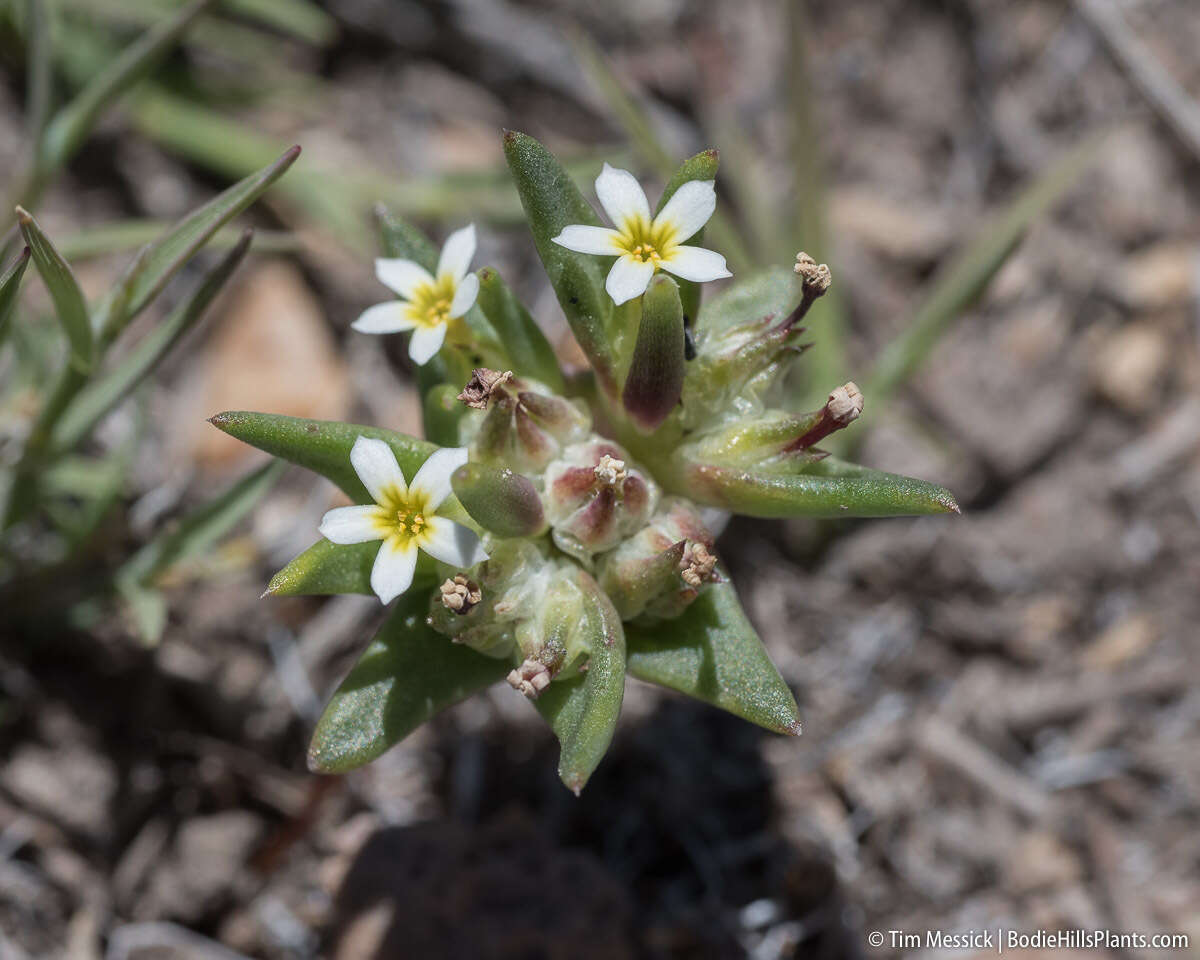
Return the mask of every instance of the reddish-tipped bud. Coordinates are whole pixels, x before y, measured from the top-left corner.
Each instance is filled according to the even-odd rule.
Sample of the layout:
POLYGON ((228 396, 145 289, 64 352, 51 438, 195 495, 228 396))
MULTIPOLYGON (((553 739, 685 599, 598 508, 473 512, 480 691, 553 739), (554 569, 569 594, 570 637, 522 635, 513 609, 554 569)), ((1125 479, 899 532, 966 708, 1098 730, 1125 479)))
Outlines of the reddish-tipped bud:
POLYGON ((541 499, 534 484, 526 477, 507 468, 480 463, 467 463, 457 469, 451 477, 451 484, 456 496, 473 519, 489 532, 501 538, 538 536, 546 529, 545 515, 541 499))
POLYGON ((534 381, 480 368, 458 398, 476 409, 487 410, 471 442, 472 460, 498 463, 520 472, 537 472, 543 470, 565 445, 582 440, 588 434, 591 424, 590 416, 574 403, 555 395, 534 381))
POLYGON ((598 579, 623 619, 661 620, 675 618, 695 599, 704 584, 718 580, 712 537, 697 513, 686 501, 676 498, 667 498, 647 525, 640 532, 600 559, 598 565, 598 579))
POLYGON ((622 394, 622 402, 630 418, 640 432, 650 433, 657 429, 680 402, 686 367, 683 311, 677 285, 669 276, 660 273, 651 282, 643 298, 641 319, 630 367, 622 394))
POLYGON ((560 458, 551 463, 545 473, 544 500, 555 543, 566 552, 582 558, 610 549, 641 528, 654 510, 659 496, 658 487, 648 476, 629 462, 628 454, 615 444, 607 441, 594 441, 565 448, 560 458))
POLYGON ((826 405, 819 411, 813 425, 786 448, 788 452, 808 449, 830 434, 849 425, 861 415, 864 405, 864 397, 855 383, 849 382, 830 392, 826 405))

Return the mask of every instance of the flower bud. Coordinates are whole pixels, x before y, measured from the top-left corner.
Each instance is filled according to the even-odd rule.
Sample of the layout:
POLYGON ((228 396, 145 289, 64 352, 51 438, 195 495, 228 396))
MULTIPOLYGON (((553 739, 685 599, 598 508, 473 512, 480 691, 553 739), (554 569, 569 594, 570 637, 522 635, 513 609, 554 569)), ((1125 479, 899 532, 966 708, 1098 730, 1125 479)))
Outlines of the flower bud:
POLYGON ((543 505, 534 484, 526 477, 507 468, 478 463, 467 463, 457 469, 450 480, 456 496, 473 519, 489 532, 501 538, 538 536, 546 527, 543 505))
POLYGON ((718 580, 712 537, 693 507, 680 498, 666 498, 649 522, 641 531, 598 560, 598 579, 624 621, 639 618, 652 621, 677 617, 694 600, 705 583, 718 580))
POLYGON ((637 429, 643 433, 653 433, 679 404, 685 375, 685 330, 679 288, 670 277, 660 274, 652 280, 643 298, 642 313, 633 354, 622 395, 623 406, 637 429))
POLYGON ((578 442, 587 436, 591 426, 591 416, 574 403, 556 395, 535 381, 479 368, 459 397, 464 403, 486 412, 470 443, 472 460, 498 463, 518 472, 539 472, 569 443, 578 442))
POLYGON ((598 440, 569 446, 546 470, 543 495, 554 541, 563 551, 586 561, 594 554, 610 549, 641 528, 652 513, 658 501, 659 489, 652 479, 630 463, 628 454, 611 441, 598 440))

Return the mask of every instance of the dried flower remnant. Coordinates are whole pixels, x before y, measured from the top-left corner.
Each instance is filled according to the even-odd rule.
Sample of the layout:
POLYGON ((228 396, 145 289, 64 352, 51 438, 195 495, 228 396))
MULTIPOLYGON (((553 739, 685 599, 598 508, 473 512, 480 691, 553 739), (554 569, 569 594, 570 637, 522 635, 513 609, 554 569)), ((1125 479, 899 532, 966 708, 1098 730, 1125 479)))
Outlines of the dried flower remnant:
POLYGON ((457 574, 451 579, 446 580, 440 585, 441 602, 445 608, 459 615, 466 615, 483 600, 480 586, 462 574, 457 574))
POLYGON ((493 393, 498 387, 512 380, 513 376, 512 371, 499 372, 485 368, 477 368, 473 370, 471 379, 457 396, 458 400, 473 409, 486 410, 493 393))

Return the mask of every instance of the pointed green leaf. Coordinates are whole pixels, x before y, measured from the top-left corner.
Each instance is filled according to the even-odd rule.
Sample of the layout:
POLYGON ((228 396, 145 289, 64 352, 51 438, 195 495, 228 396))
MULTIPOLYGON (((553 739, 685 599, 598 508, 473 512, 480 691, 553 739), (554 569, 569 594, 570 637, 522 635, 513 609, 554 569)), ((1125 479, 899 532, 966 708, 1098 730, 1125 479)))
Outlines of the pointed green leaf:
POLYGON ((372 499, 350 465, 350 450, 359 436, 383 440, 391 447, 406 478, 411 479, 417 470, 438 447, 433 444, 382 428, 243 411, 228 411, 212 417, 209 422, 224 432, 273 455, 318 473, 332 481, 357 503, 372 503, 372 499))
POLYGON ((726 582, 707 586, 679 618, 646 626, 626 624, 629 674, 699 699, 771 730, 794 735, 801 731, 798 710, 793 694, 778 672, 741 607, 733 584, 726 582))
POLYGON ((505 153, 532 231, 536 248, 575 338, 589 359, 601 387, 612 396, 616 395, 615 352, 607 329, 612 310, 611 302, 604 290, 604 278, 608 265, 599 258, 576 253, 556 244, 551 239, 571 224, 601 225, 601 221, 557 160, 541 143, 522 133, 507 131, 504 136, 505 153))
POLYGON ((315 728, 309 752, 309 768, 320 773, 344 773, 375 759, 437 713, 502 679, 512 669, 510 661, 488 658, 435 632, 425 624, 430 599, 426 591, 414 590, 404 594, 378 634, 334 694, 315 728))
POLYGON ((82 440, 101 418, 129 393, 145 380, 180 339, 195 325, 224 286, 247 252, 251 243, 252 231, 246 230, 238 244, 209 273, 195 292, 149 333, 106 375, 91 382, 72 402, 54 428, 51 443, 52 451, 61 452, 71 449, 82 440))
POLYGON ((480 286, 477 303, 494 327, 511 363, 511 369, 519 376, 527 376, 539 380, 557 393, 565 393, 565 386, 554 350, 533 318, 512 292, 494 268, 486 267, 478 271, 480 286))
POLYGON ((178 562, 205 552, 244 518, 281 475, 285 465, 278 462, 271 462, 235 483, 226 491, 185 516, 176 524, 153 538, 120 567, 116 575, 117 584, 130 583, 147 586, 178 562))
POLYGON ((196 0, 144 34, 121 53, 111 65, 88 83, 73 100, 59 111, 51 121, 45 134, 40 175, 44 179, 69 159, 89 136, 101 114, 132 86, 145 76, 161 62, 196 18, 212 4, 214 0, 196 0))
POLYGON ((614 734, 623 698, 626 650, 624 632, 619 617, 608 598, 591 581, 583 622, 577 626, 588 634, 591 652, 586 673, 579 677, 552 683, 534 704, 551 727, 561 744, 559 775, 565 785, 578 795, 606 752, 614 734))
MULTIPOLYGON (((380 545, 378 541, 347 545, 337 545, 323 538, 292 560, 272 578, 264 595, 281 596, 350 594, 374 595, 369 579, 380 545)), ((431 586, 437 578, 435 561, 422 551, 419 555, 414 578, 415 588, 431 586)))
POLYGON ((300 148, 296 145, 273 163, 229 188, 181 220, 164 236, 144 248, 111 296, 105 324, 106 337, 110 339, 131 319, 155 298, 179 269, 204 247, 219 229, 251 205, 260 195, 286 172, 300 154, 300 148))
MULTIPOLYGON (((655 211, 656 215, 680 187, 685 183, 692 181, 708 181, 715 180, 719 166, 719 152, 715 149, 708 149, 697 154, 685 161, 668 180, 655 211)), ((678 280, 679 293, 686 324, 693 325, 697 322, 700 307, 702 285, 691 281, 678 280)), ((686 242, 692 246, 704 246, 703 239, 704 227, 686 242)))
POLYGON ((8 331, 9 323, 14 312, 22 279, 31 255, 30 249, 26 246, 21 253, 5 272, 0 277, 0 344, 3 343, 8 331))
POLYGON ((82 372, 90 369, 94 353, 93 335, 85 299, 70 267, 28 212, 18 206, 17 213, 21 232, 31 252, 32 258, 52 299, 56 313, 69 341, 73 365, 82 372))
POLYGON ((679 288, 671 277, 660 273, 653 278, 643 298, 642 313, 630 367, 622 393, 623 405, 637 429, 644 433, 653 433, 679 405, 685 373, 685 342, 684 317, 679 288))
POLYGON ((750 471, 707 464, 690 464, 685 469, 685 487, 690 497, 698 502, 745 515, 768 518, 804 516, 833 518, 903 516, 961 512, 951 493, 940 486, 924 481, 848 464, 830 457, 807 466, 803 473, 785 476, 756 474, 750 471))

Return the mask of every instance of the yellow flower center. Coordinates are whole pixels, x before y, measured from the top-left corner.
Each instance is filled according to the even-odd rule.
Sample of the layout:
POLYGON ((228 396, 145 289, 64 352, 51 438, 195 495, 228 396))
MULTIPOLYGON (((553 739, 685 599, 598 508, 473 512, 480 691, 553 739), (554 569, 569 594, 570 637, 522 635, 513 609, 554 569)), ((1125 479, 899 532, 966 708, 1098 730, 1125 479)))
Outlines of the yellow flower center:
POLYGON ((449 275, 443 275, 432 284, 428 284, 417 287, 410 302, 410 316, 420 326, 433 328, 450 322, 449 312, 456 290, 455 279, 449 275))
POLYGON ((429 517, 432 512, 428 508, 427 498, 421 491, 411 490, 403 493, 392 489, 379 507, 376 522, 385 539, 397 538, 403 542, 415 541, 418 545, 427 538, 429 530, 429 517))
POLYGON ((639 261, 653 263, 657 271, 663 259, 669 259, 676 245, 674 238, 675 230, 672 224, 667 223, 656 225, 639 216, 625 220, 620 231, 619 244, 626 254, 639 261))

